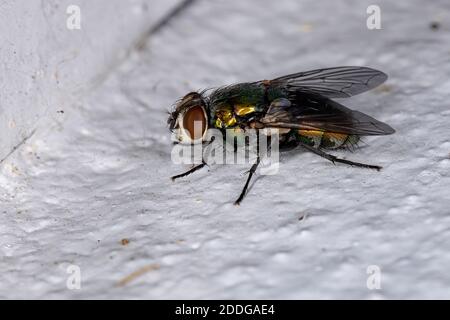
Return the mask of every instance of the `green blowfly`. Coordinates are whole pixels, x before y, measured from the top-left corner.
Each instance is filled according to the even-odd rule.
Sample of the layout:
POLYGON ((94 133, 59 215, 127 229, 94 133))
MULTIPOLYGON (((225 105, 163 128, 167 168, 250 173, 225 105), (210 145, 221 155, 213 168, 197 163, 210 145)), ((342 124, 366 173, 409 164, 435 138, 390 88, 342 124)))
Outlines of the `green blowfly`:
MULTIPOLYGON (((353 67, 349 66, 321 69, 297 73, 270 80, 242 83, 222 87, 209 91, 189 93, 178 102, 169 116, 168 123, 172 131, 176 131, 177 141, 184 143, 194 143, 194 141, 204 141, 208 128, 224 130, 238 128, 242 130, 272 128, 280 129, 280 150, 289 149, 299 146, 328 160, 354 166, 380 170, 380 166, 365 164, 342 159, 324 151, 328 149, 348 148, 356 145, 361 136, 386 135, 396 132, 390 126, 358 111, 352 110, 331 99, 336 98, 346 98, 366 91, 376 87, 387 79, 387 74, 367 67, 353 67), (200 122, 202 126, 200 131, 194 131, 194 122, 200 122)), ((239 204, 245 196, 250 181, 260 162, 259 152, 256 161, 251 168, 245 185, 235 204, 239 204)), ((172 177, 173 180, 190 174, 206 165, 205 161, 184 173, 172 177)))

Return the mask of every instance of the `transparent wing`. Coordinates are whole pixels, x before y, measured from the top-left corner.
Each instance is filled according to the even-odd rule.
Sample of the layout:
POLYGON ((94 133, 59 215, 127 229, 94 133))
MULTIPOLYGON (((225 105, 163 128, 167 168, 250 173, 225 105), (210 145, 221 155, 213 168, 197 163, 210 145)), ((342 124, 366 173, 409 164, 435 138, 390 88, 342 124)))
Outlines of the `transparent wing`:
POLYGON ((339 67, 323 69, 319 69, 310 71, 297 73, 277 78, 268 82, 271 87, 283 88, 289 92, 305 92, 317 94, 330 98, 346 98, 366 91, 376 87, 382 83, 387 79, 387 75, 380 71, 366 67, 357 67, 349 66, 347 67, 339 67))
POLYGON ((361 112, 349 109, 334 101, 327 99, 322 99, 318 101, 308 99, 309 103, 300 107, 293 106, 288 108, 281 106, 277 108, 273 108, 259 121, 267 127, 310 130, 366 136, 367 135, 386 135, 394 133, 396 131, 388 125, 369 116, 361 112))

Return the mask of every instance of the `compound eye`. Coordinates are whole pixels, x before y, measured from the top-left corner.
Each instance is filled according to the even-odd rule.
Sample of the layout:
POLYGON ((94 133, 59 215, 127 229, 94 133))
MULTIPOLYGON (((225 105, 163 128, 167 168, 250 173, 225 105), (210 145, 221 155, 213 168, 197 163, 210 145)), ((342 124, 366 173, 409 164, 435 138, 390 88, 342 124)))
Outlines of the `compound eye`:
POLYGON ((203 108, 201 106, 197 106, 189 109, 185 114, 183 118, 183 126, 189 135, 192 140, 201 139, 206 129, 206 120, 203 108))

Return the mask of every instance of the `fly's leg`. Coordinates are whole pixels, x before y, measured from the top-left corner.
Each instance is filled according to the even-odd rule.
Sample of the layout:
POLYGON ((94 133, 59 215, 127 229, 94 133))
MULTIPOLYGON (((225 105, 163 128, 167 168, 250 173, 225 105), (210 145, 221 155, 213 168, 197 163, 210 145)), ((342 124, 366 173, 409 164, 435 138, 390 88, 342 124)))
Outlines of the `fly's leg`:
MULTIPOLYGON (((202 163, 181 174, 176 175, 171 177, 171 180, 174 181, 179 178, 184 177, 202 168, 207 164, 204 159, 202 159, 202 163)), ((207 146, 209 146, 215 139, 214 135, 209 142, 203 143, 207 146)))
POLYGON ((192 173, 202 168, 206 165, 207 165, 205 161, 203 160, 202 159, 202 163, 181 174, 176 175, 171 177, 171 180, 174 181, 179 178, 184 177, 191 174, 192 173))
POLYGON ((362 167, 364 168, 375 169, 379 171, 383 168, 380 166, 372 165, 355 162, 343 159, 341 159, 333 155, 326 153, 323 151, 314 147, 313 147, 301 142, 298 142, 301 146, 309 151, 314 153, 334 163, 336 162, 341 163, 347 164, 353 166, 362 167))
POLYGON ((253 175, 255 173, 258 166, 260 162, 259 145, 259 131, 257 131, 257 159, 255 163, 253 164, 248 173, 249 173, 247 180, 238 199, 234 202, 234 205, 239 205, 245 196, 250 182, 253 175))
POLYGON ((257 168, 260 162, 260 160, 259 155, 258 155, 256 163, 254 163, 249 171, 249 175, 242 191, 239 197, 234 203, 234 205, 239 205, 245 196, 246 193, 251 179, 257 168))

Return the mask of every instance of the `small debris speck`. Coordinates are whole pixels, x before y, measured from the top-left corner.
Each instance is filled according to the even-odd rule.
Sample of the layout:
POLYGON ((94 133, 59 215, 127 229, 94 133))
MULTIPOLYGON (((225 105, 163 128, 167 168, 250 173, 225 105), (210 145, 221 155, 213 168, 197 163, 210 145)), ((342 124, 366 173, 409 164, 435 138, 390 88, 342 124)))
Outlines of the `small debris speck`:
POLYGON ((130 241, 128 241, 130 240, 125 238, 121 240, 121 244, 124 246, 128 245, 130 241))
POLYGON ((436 21, 434 21, 430 23, 430 28, 431 30, 435 30, 435 31, 439 29, 440 27, 440 23, 436 21))
POLYGON ((121 287, 126 285, 130 282, 143 275, 149 272, 154 271, 160 269, 160 265, 158 264, 151 264, 141 268, 125 277, 120 280, 116 285, 117 287, 121 287))

